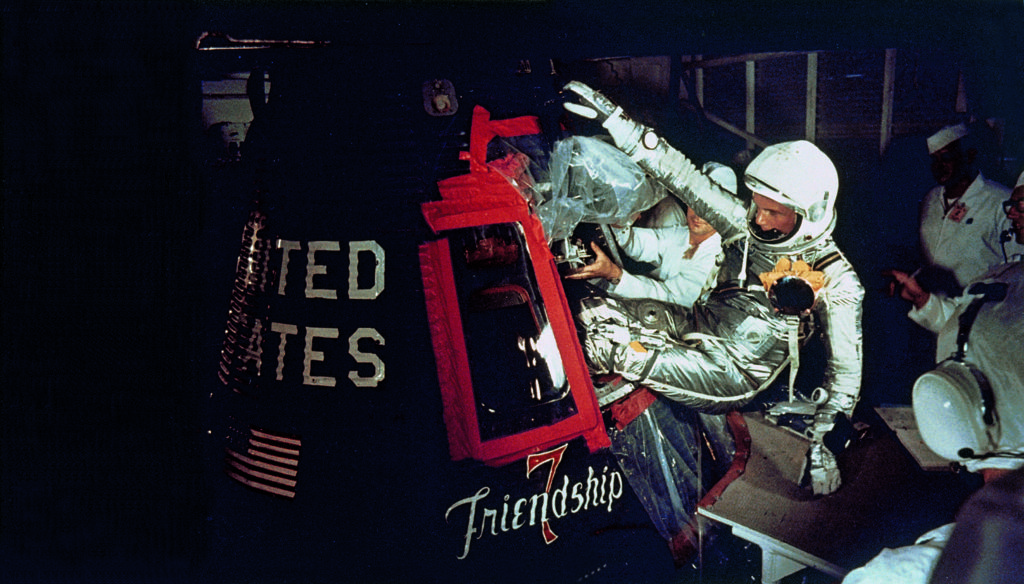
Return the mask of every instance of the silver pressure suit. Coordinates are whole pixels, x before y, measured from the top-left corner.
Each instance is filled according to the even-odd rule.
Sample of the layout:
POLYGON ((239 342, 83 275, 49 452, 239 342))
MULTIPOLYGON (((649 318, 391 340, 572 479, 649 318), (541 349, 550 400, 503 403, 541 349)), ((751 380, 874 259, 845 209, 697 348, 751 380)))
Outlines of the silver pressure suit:
MULTIPOLYGON (((601 334, 601 329, 615 328, 615 324, 596 322, 594 310, 580 321, 588 328, 587 349, 592 362, 599 368, 605 366, 668 397, 701 411, 718 412, 741 406, 764 389, 785 363, 798 355, 789 333, 796 325, 792 319, 775 311, 757 275, 774 270, 779 259, 802 260, 824 274, 824 283, 810 312, 798 317, 811 323, 822 335, 827 362, 814 423, 809 433, 812 440, 809 459, 813 481, 814 466, 830 466, 828 484, 815 486, 815 492, 828 493, 838 487, 838 474, 831 454, 822 452, 821 437, 831 429, 837 413, 851 415, 858 399, 862 372, 862 338, 861 321, 864 290, 854 270, 830 236, 836 219, 819 233, 803 234, 795 227, 796 238, 766 242, 751 234, 753 210, 711 181, 687 158, 645 126, 633 121, 603 96, 576 82, 567 87, 580 94, 601 119, 619 148, 714 227, 722 235, 723 253, 715 289, 705 291, 693 308, 662 343, 633 325, 628 340, 621 328, 615 335, 601 334)), ((630 313, 630 307, 614 303, 605 308, 630 313)))
POLYGON ((787 357, 788 321, 773 310, 757 274, 772 271, 780 258, 801 259, 825 273, 825 282, 811 311, 826 348, 826 377, 822 385, 829 398, 820 412, 851 414, 859 394, 862 370, 861 304, 865 292, 851 264, 828 235, 806 242, 795 242, 785 247, 761 243, 749 235, 747 206, 708 179, 683 155, 660 139, 652 150, 639 143, 640 131, 635 142, 619 146, 646 171, 663 183, 723 235, 723 257, 716 290, 707 291, 697 303, 687 324, 677 328, 677 338, 685 339, 692 333, 704 333, 683 344, 668 343, 664 348, 633 355, 619 350, 625 360, 617 364, 624 376, 636 379, 646 370, 644 382, 673 399, 702 410, 719 411, 739 406, 752 398, 758 388, 787 357))
MULTIPOLYGON (((788 358, 788 335, 791 325, 783 315, 775 313, 756 274, 773 270, 779 258, 795 255, 763 248, 746 236, 745 213, 740 237, 724 247, 717 288, 706 292, 689 314, 675 316, 684 320, 669 327, 671 339, 658 339, 656 333, 634 326, 631 340, 617 345, 613 369, 628 379, 640 381, 670 398, 702 411, 719 412, 742 406, 754 397, 763 384, 788 358), (638 352, 628 345, 635 339, 647 352, 638 352)), ((861 304, 863 289, 851 265, 838 251, 834 241, 829 238, 796 254, 813 266, 820 259, 835 258, 820 270, 827 276, 811 314, 806 316, 821 333, 826 350, 826 377, 822 384, 828 398, 821 412, 852 414, 860 388, 862 359, 861 330, 861 304)), ((723 234, 738 232, 734 222, 723 228, 703 205, 707 199, 686 200, 723 234)), ((607 302, 609 309, 619 309, 629 316, 620 323, 637 322, 635 311, 624 302, 607 302)), ((707 182, 708 189, 721 190, 707 182)))

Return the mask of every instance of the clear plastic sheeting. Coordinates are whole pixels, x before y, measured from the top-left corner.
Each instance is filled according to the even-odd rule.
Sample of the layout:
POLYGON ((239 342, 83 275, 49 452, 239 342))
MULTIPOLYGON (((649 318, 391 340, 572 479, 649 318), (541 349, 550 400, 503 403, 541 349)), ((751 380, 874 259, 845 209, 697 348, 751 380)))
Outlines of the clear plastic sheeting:
POLYGON ((730 428, 725 414, 710 414, 699 411, 698 416, 703 436, 711 457, 708 467, 713 475, 710 482, 714 484, 728 472, 736 452, 734 436, 730 428))
POLYGON ((545 197, 550 185, 547 181, 549 151, 542 137, 538 135, 527 135, 508 137, 497 136, 489 142, 487 148, 487 166, 502 176, 519 191, 523 198, 535 208, 545 197))
POLYGON ((550 190, 536 208, 549 242, 570 237, 578 223, 612 224, 628 222, 630 217, 655 205, 664 195, 664 191, 656 188, 641 169, 619 149, 596 138, 576 136, 556 142, 549 160, 550 190))
POLYGON ((679 535, 696 533, 697 527, 695 517, 696 507, 703 494, 723 476, 735 453, 734 441, 726 426, 724 416, 705 416, 660 397, 621 430, 612 428, 609 434, 612 441, 612 451, 635 493, 662 537, 669 541, 679 535))

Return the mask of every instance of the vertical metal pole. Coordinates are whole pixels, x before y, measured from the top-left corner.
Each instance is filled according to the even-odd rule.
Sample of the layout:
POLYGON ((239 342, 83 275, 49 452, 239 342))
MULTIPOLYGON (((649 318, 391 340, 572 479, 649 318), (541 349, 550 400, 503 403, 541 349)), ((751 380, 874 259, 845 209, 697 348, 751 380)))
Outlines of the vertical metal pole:
MULTIPOLYGON (((695 82, 696 98, 702 109, 704 106, 704 68, 698 67, 695 72, 696 73, 695 82)), ((694 58, 698 61, 702 59, 702 55, 695 55, 694 58)))
POLYGON ((884 155, 891 141, 892 134, 894 96, 894 83, 895 71, 896 49, 886 49, 885 54, 882 105, 880 135, 880 155, 884 155))
MULTIPOLYGON (((752 135, 756 134, 755 129, 755 104, 756 82, 756 62, 749 59, 746 63, 746 124, 745 128, 747 133, 752 135)), ((748 140, 745 147, 749 150, 753 150, 755 145, 752 141, 748 140)))
POLYGON ((806 92, 805 117, 805 138, 807 141, 814 142, 816 137, 816 112, 818 85, 818 52, 812 52, 807 55, 806 92))

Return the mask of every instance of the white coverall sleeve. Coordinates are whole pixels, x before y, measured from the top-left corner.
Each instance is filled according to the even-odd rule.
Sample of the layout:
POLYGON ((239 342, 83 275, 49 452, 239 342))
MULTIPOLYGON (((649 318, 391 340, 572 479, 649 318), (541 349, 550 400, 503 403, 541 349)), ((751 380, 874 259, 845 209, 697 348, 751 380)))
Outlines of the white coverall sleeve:
POLYGON ((929 532, 920 537, 914 545, 894 549, 886 548, 863 566, 852 571, 842 580, 842 584, 927 584, 938 560, 956 524, 950 523, 929 532))
POLYGON ((688 237, 688 230, 679 227, 667 228, 651 228, 634 227, 623 229, 614 229, 613 233, 623 252, 632 259, 643 262, 661 264, 664 254, 670 252, 670 248, 684 245, 688 237))
POLYGON ((700 295, 710 274, 715 269, 718 246, 709 240, 702 243, 694 257, 680 262, 679 270, 665 276, 664 280, 630 274, 624 271, 619 283, 609 288, 609 294, 624 298, 650 298, 664 301, 687 307, 692 306, 700 295))
POLYGON ((956 299, 950 298, 940 293, 931 293, 925 304, 920 308, 912 307, 908 315, 910 319, 924 328, 938 334, 955 312, 959 304, 956 299))
MULTIPOLYGON (((991 255, 985 254, 985 258, 998 258, 1000 262, 1007 262, 1014 256, 1024 252, 1024 244, 1019 244, 1012 236, 1008 241, 1003 241, 1004 232, 1012 231, 1012 222, 1002 208, 1002 202, 1010 197, 1013 189, 1007 189, 1003 195, 998 195, 993 198, 986 224, 992 226, 985 238, 983 242, 991 255)), ((1003 186, 985 179, 986 187, 999 191, 1003 186)))

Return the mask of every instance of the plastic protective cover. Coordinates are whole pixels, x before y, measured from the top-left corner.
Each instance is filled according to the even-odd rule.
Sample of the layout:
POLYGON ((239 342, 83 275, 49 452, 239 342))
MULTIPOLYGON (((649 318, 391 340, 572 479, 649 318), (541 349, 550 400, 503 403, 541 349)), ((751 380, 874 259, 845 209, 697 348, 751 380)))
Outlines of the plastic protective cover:
POLYGON ((699 502, 716 483, 725 477, 736 454, 736 445, 724 415, 701 414, 659 397, 626 426, 611 431, 612 450, 632 489, 645 508, 660 535, 667 540, 696 529, 694 516, 699 502))
POLYGON ((569 237, 578 223, 625 224, 633 216, 655 205, 664 195, 635 163, 619 149, 596 138, 576 136, 555 142, 548 164, 550 189, 543 191, 543 199, 538 202, 536 210, 549 242, 569 237))

